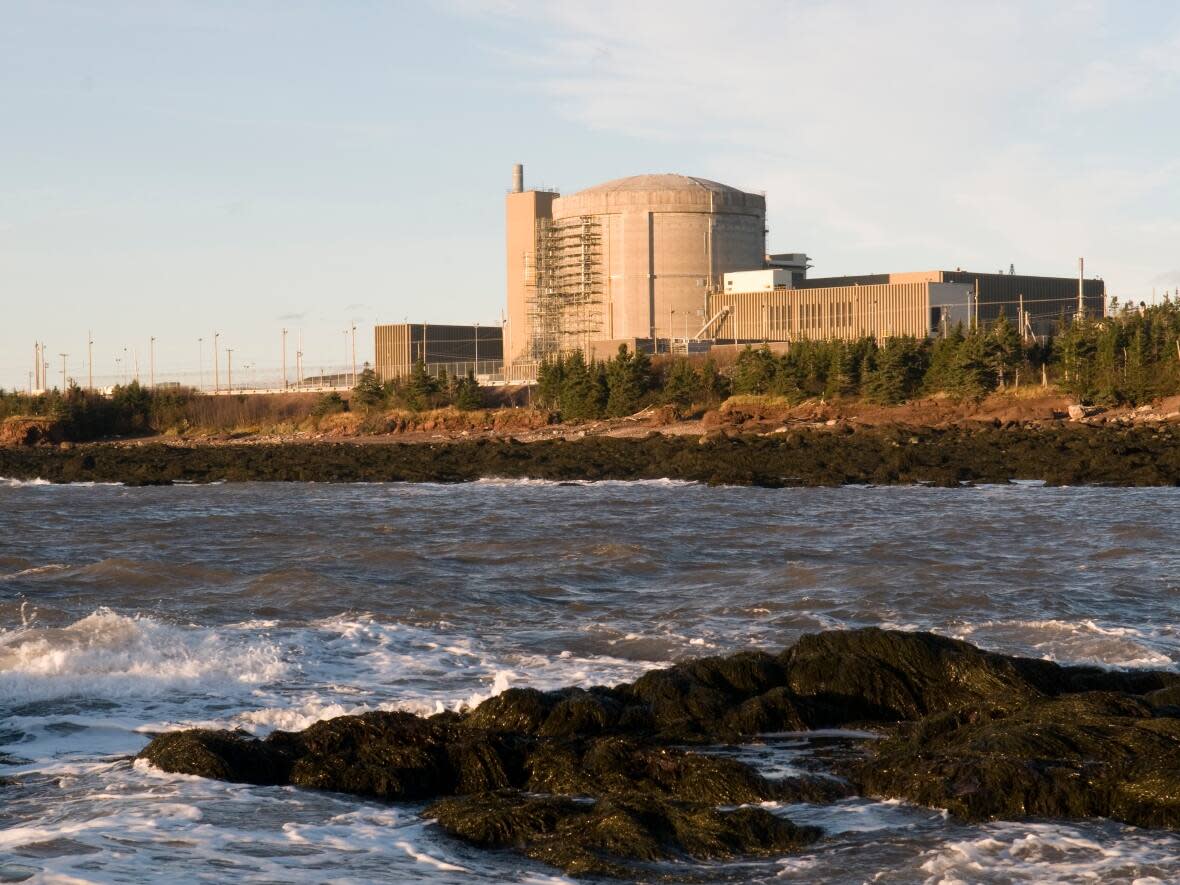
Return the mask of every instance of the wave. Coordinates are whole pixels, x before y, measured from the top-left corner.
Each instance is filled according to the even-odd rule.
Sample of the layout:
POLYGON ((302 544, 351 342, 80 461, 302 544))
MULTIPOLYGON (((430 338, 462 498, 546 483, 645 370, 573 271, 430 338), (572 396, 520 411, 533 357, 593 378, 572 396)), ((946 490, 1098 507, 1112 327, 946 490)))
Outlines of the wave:
POLYGON ((584 480, 580 479, 558 480, 532 478, 486 477, 475 480, 470 484, 478 486, 537 487, 634 487, 641 486, 668 487, 686 487, 703 486, 701 482, 668 478, 625 480, 584 480))
POLYGON ((1151 634, 1139 628, 1100 624, 1089 617, 1073 621, 1057 619, 993 620, 958 625, 947 630, 948 635, 967 640, 984 647, 1004 650, 1008 653, 1021 653, 1022 649, 1064 664, 1084 664, 1125 668, 1172 668, 1178 664, 1173 658, 1156 647, 1151 634))
POLYGON ((987 871, 986 881, 1043 883, 1094 882, 1160 883, 1174 880, 1177 870, 1176 841, 1173 835, 1110 825, 1114 833, 1096 833, 1095 828, 1046 823, 998 823, 985 826, 983 834, 973 838, 951 840, 926 853, 920 868, 926 874, 925 885, 949 885, 981 881, 981 871, 987 871))
POLYGON ((0 697, 16 703, 74 696, 113 698, 148 695, 156 696, 182 689, 203 693, 264 684, 282 677, 289 669, 275 644, 257 638, 247 641, 208 629, 179 627, 144 616, 124 616, 104 607, 65 627, 39 628, 31 625, 0 632, 0 697))
POLYGON ((34 487, 75 488, 110 487, 120 487, 125 484, 121 482, 106 482, 84 481, 57 483, 41 478, 23 480, 14 478, 0 477, 0 488, 5 487, 11 488, 34 487))

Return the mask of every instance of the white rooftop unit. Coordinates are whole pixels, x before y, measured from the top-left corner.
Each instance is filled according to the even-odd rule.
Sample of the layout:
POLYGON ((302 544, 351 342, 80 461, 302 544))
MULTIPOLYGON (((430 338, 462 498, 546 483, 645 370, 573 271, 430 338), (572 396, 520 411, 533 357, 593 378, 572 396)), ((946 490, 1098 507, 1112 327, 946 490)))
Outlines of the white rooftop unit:
POLYGON ((777 288, 793 288, 793 282, 792 273, 788 270, 776 268, 769 269, 733 272, 723 274, 723 291, 727 293, 735 293, 772 291, 777 288))

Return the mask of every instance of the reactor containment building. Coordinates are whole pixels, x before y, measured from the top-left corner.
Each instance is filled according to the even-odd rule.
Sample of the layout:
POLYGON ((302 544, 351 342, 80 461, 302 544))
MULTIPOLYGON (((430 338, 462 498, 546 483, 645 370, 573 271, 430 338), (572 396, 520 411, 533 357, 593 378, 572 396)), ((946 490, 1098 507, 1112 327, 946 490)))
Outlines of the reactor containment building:
POLYGON ((525 190, 521 165, 514 168, 513 187, 506 200, 507 320, 505 331, 505 360, 511 363, 536 362, 554 354, 576 350, 591 354, 592 342, 688 338, 705 322, 709 294, 727 272, 762 269, 766 260, 766 197, 701 178, 672 174, 649 174, 617 179, 564 196, 549 190, 525 190))

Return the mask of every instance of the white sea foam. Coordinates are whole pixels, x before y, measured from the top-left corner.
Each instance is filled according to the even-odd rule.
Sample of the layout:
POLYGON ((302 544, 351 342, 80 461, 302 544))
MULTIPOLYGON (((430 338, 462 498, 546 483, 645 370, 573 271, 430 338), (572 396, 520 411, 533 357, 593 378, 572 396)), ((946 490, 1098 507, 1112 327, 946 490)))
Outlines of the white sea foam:
POLYGON ((949 841, 926 853, 921 869, 927 876, 925 885, 964 885, 981 882, 1071 883, 1077 882, 1132 883, 1143 885, 1175 881, 1180 869, 1175 835, 1123 828, 1116 838, 1063 824, 1035 823, 999 823, 986 826, 979 837, 949 841))
POLYGON ((62 628, 25 627, 0 631, 0 694, 8 701, 23 702, 78 695, 107 698, 163 694, 181 688, 208 692, 227 687, 260 685, 277 679, 289 669, 273 643, 257 638, 231 637, 215 630, 175 626, 147 617, 122 615, 102 607, 81 620, 62 628))
POLYGON ((38 478, 30 480, 23 480, 14 478, 0 477, 0 487, 18 488, 22 487, 43 486, 52 485, 49 481, 44 479, 38 478))
POLYGON ((1058 619, 992 620, 957 625, 946 630, 951 635, 986 647, 1003 650, 1026 649, 1045 658, 1068 664, 1091 664, 1114 667, 1164 668, 1176 665, 1172 657, 1153 646, 1153 637, 1147 630, 1135 627, 1101 624, 1089 618, 1072 621, 1058 619))
POLYGON ((556 480, 533 478, 485 477, 474 481, 472 485, 480 486, 539 487, 595 487, 599 488, 652 486, 653 487, 680 487, 701 486, 702 484, 696 481, 667 478, 627 480, 556 480))

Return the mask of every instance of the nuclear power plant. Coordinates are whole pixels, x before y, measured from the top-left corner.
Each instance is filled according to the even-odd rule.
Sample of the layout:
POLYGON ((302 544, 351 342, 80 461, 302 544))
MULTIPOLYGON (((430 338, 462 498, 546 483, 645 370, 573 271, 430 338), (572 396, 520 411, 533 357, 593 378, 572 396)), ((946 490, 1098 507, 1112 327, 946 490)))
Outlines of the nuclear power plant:
POLYGON ((523 166, 517 164, 505 202, 506 310, 501 328, 404 324, 376 328, 376 368, 381 377, 395 377, 422 361, 436 374, 474 372, 487 383, 528 382, 542 361, 578 350, 589 358, 608 358, 622 345, 655 353, 698 353, 717 345, 778 344, 804 339, 942 335, 959 323, 969 328, 1006 316, 1026 336, 1051 334, 1062 317, 1105 313, 1105 286, 1101 279, 1058 277, 1016 275, 1014 271, 975 272, 956 269, 811 278, 807 253, 767 253, 766 197, 703 178, 676 174, 645 174, 616 179, 563 196, 555 189, 526 187, 523 166))

